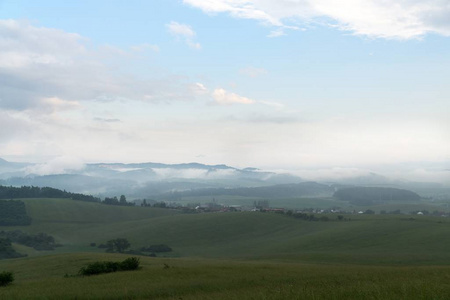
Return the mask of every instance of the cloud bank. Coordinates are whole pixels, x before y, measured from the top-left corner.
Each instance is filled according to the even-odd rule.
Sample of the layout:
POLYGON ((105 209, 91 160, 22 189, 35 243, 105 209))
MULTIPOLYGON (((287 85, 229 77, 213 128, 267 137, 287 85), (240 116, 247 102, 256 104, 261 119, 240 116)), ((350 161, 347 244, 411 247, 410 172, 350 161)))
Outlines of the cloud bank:
MULTIPOLYGON (((128 52, 111 46, 91 47, 88 40, 77 34, 55 29, 35 26, 26 21, 8 20, 0 20, 0 109, 21 111, 31 109, 46 107, 50 110, 73 109, 79 107, 83 101, 110 101, 120 99, 153 102, 187 99, 193 96, 189 88, 189 84, 182 77, 169 75, 156 79, 139 79, 120 71, 120 63, 127 64, 135 62, 133 54, 137 51, 134 46, 128 52), (110 61, 117 62, 112 65, 110 61)), ((139 51, 151 50, 155 54, 156 45, 137 45, 139 51)))
POLYGON ((66 174, 71 173, 75 171, 79 171, 84 169, 85 167, 83 160, 77 157, 69 156, 63 156, 53 159, 46 163, 33 165, 26 167, 24 170, 26 174, 43 175, 66 174))
POLYGON ((268 37, 277 37, 285 34, 283 29, 297 29, 301 26, 313 24, 323 24, 359 35, 375 38, 384 38, 407 39, 418 38, 430 33, 450 36, 450 2, 443 0, 430 0, 426 1, 414 0, 393 1, 375 0, 358 1, 352 0, 342 0, 338 1, 328 0, 183 0, 184 3, 198 8, 209 14, 220 13, 227 13, 234 17, 257 20, 267 25, 279 28, 270 33, 268 37))

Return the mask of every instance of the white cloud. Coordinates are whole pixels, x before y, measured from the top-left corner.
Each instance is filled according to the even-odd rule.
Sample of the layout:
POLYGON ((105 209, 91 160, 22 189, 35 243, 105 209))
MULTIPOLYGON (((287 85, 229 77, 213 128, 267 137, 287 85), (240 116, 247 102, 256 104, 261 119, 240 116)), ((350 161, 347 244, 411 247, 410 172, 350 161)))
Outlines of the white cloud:
POLYGON ((409 180, 418 181, 433 182, 437 182, 448 185, 450 181, 450 172, 445 170, 429 170, 421 168, 422 169, 416 169, 401 173, 401 172, 394 173, 394 176, 405 179, 409 180))
MULTIPOLYGON (((222 105, 243 104, 261 104, 265 106, 268 106, 277 110, 281 110, 285 108, 285 105, 281 103, 270 101, 261 100, 259 101, 230 92, 222 88, 217 88, 212 91, 211 95, 214 100, 216 104, 222 105)), ((194 94, 201 95, 208 93, 208 89, 203 85, 197 82, 196 85, 193 85, 192 89, 197 91, 194 94)))
MULTIPOLYGON (((21 110, 43 107, 77 108, 77 103, 93 100, 102 101, 109 101, 113 99, 126 99, 157 102, 189 99, 193 97, 185 78, 179 76, 167 75, 163 78, 159 78, 148 80, 140 80, 122 72, 120 66, 128 67, 136 62, 133 53, 139 49, 133 49, 129 52, 110 46, 102 46, 98 48, 91 48, 87 46, 86 39, 79 35, 55 29, 35 26, 26 21, 6 20, 0 20, 0 109, 21 110)), ((149 49, 156 50, 151 44, 140 45, 141 50, 149 49)))
POLYGON ((276 170, 281 173, 286 172, 299 176, 305 180, 326 181, 340 180, 345 179, 349 179, 359 177, 370 176, 374 172, 371 170, 362 168, 340 167, 334 167, 330 168, 307 169, 287 170, 276 170))
POLYGON ((32 129, 34 125, 33 123, 29 121, 26 117, 19 113, 7 112, 0 110, 0 147, 3 151, 5 149, 6 145, 10 140, 25 139, 30 139, 30 129, 32 129))
POLYGON ((191 85, 191 91, 196 95, 204 95, 210 92, 208 90, 202 83, 198 83, 198 82, 191 85))
POLYGON ((121 122, 121 120, 116 118, 103 118, 97 117, 93 119, 96 121, 101 122, 112 123, 121 122))
POLYGON ((57 97, 49 97, 47 98, 42 98, 41 101, 42 105, 44 109, 48 109, 51 111, 59 111, 76 109, 81 107, 80 103, 77 101, 69 101, 61 99, 57 97))
POLYGON ((230 12, 234 17, 249 19, 255 19, 271 25, 278 26, 284 25, 276 18, 272 16, 263 10, 257 8, 252 1, 238 0, 184 0, 183 2, 200 8, 206 12, 209 13, 230 12))
POLYGON ((183 39, 190 48, 195 49, 201 49, 201 45, 198 43, 194 41, 194 39, 196 35, 195 31, 191 28, 191 26, 185 24, 181 24, 174 21, 173 21, 166 25, 168 29, 169 33, 170 33, 178 38, 179 38, 183 39))
POLYGON ((73 171, 77 171, 84 170, 85 166, 84 162, 80 158, 71 156, 62 156, 56 158, 52 160, 47 163, 42 164, 38 164, 26 167, 24 171, 27 174, 44 175, 61 174, 65 174, 70 173, 73 171))
POLYGON ((445 0, 430 0, 426 1, 414 0, 395 1, 373 0, 362 1, 350 0, 335 1, 331 0, 184 0, 184 3, 197 7, 208 13, 215 13, 226 12, 237 18, 254 19, 270 25, 280 27, 269 34, 270 38, 284 34, 282 28, 303 23, 316 22, 322 24, 327 18, 331 21, 329 25, 360 35, 378 38, 387 38, 406 39, 417 38, 429 33, 436 33, 446 36, 450 36, 450 4, 445 0))
POLYGON ((283 36, 287 35, 286 34, 283 29, 276 29, 278 30, 274 30, 270 32, 267 36, 267 37, 272 38, 283 36))
POLYGON ((172 21, 171 23, 167 24, 168 29, 171 34, 182 36, 189 38, 193 38, 196 34, 195 33, 189 25, 177 23, 177 22, 172 21))
POLYGON ((237 175, 237 171, 232 169, 226 169, 222 170, 220 169, 214 170, 198 169, 192 168, 186 169, 162 168, 154 168, 152 169, 160 179, 179 178, 183 178, 190 179, 194 178, 199 179, 221 179, 237 175))
POLYGON ((241 96, 237 94, 229 92, 224 89, 220 88, 213 90, 212 96, 216 103, 221 105, 242 104, 252 104, 256 103, 256 101, 246 97, 241 96))

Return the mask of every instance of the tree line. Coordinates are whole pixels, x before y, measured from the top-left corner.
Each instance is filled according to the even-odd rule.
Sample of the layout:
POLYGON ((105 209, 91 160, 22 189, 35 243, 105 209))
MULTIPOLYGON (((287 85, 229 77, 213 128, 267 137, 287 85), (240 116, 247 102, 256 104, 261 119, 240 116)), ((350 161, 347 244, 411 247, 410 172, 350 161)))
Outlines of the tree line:
POLYGON ((339 190, 334 193, 333 197, 337 198, 342 201, 348 201, 355 205, 372 205, 377 203, 392 202, 412 202, 420 200, 420 196, 412 191, 401 189, 394 188, 374 187, 352 187, 350 188, 344 188, 339 190))
POLYGON ((38 251, 49 250, 54 250, 55 247, 59 247, 60 245, 56 243, 54 237, 45 233, 41 233, 33 234, 26 233, 19 230, 15 230, 13 231, 0 231, 0 238, 6 239, 12 242, 20 244, 26 246, 31 247, 38 251))
POLYGON ((21 186, 23 187, 0 186, 0 199, 9 199, 32 198, 69 198, 73 200, 92 202, 101 202, 100 198, 89 195, 82 194, 78 193, 73 193, 49 187, 21 186))
POLYGON ((136 204, 132 202, 127 202, 125 195, 121 195, 119 199, 115 196, 111 198, 109 197, 105 197, 103 201, 101 203, 109 205, 129 206, 133 206, 136 204))

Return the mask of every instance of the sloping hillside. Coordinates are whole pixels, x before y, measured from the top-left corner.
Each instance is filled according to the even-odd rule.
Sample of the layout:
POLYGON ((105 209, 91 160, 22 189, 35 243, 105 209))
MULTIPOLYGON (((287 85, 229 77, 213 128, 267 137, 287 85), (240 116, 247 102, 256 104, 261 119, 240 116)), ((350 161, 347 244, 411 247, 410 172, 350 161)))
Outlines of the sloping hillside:
POLYGON ((420 200, 420 196, 412 191, 401 189, 396 188, 374 187, 350 187, 346 188, 343 188, 335 192, 333 196, 337 198, 342 201, 348 201, 353 204, 358 205, 369 205, 385 203, 400 202, 407 203, 416 202, 420 200))
POLYGON ((50 253, 87 251, 100 252, 104 250, 89 246, 90 243, 104 243, 108 240, 120 237, 127 238, 135 249, 153 244, 167 244, 174 249, 170 256, 250 259, 265 259, 305 261, 361 263, 384 263, 433 264, 450 262, 448 250, 450 243, 447 238, 450 233, 449 220, 441 218, 382 215, 345 215, 345 221, 338 221, 337 215, 329 215, 329 221, 306 221, 279 214, 254 212, 183 214, 175 210, 137 207, 121 207, 59 199, 29 199, 25 201, 27 210, 33 221, 31 226, 15 227, 0 227, 0 231, 18 229, 32 233, 44 232, 53 236, 63 246, 50 253))
POLYGON ((304 182, 296 184, 284 184, 256 187, 226 188, 215 188, 191 190, 188 191, 168 193, 160 196, 160 198, 171 198, 176 199, 184 197, 229 195, 231 196, 254 197, 269 199, 290 198, 296 198, 308 196, 331 196, 334 190, 327 185, 314 182, 304 182))

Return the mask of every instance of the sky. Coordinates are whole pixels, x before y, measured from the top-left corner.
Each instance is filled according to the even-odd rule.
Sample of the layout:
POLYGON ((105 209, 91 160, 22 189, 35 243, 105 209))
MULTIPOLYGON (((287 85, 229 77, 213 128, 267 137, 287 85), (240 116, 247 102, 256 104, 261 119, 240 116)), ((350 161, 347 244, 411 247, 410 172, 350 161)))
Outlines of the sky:
POLYGON ((173 163, 194 162, 278 170, 378 170, 382 167, 410 165, 409 174, 434 174, 432 179, 447 180, 450 167, 450 2, 446 0, 409 0, 395 1, 367 0, 240 0, 62 1, 0 0, 0 157, 12 161, 44 162, 53 160, 73 162, 152 162, 173 163))

